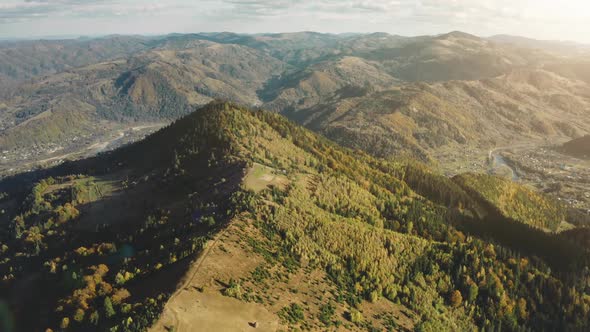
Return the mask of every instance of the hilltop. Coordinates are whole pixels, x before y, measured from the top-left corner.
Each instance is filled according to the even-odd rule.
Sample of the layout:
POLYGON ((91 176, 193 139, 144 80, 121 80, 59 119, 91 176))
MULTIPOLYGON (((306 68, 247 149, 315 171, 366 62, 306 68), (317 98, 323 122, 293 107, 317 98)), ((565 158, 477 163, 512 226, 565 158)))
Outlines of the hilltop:
POLYGON ((365 153, 342 148, 274 113, 255 111, 229 103, 212 103, 178 120, 144 140, 100 156, 2 180, 3 193, 0 200, 2 229, 2 294, 9 294, 9 307, 16 317, 16 330, 37 330, 47 328, 70 330, 103 330, 118 326, 119 330, 186 330, 195 319, 212 328, 248 328, 248 322, 266 328, 431 330, 458 330, 495 329, 498 325, 511 329, 585 329, 588 322, 588 277, 582 268, 587 260, 587 250, 560 234, 547 233, 526 225, 527 220, 513 220, 490 200, 478 199, 458 183, 412 161, 378 159, 365 153), (25 319, 32 309, 39 313, 36 320, 25 319))

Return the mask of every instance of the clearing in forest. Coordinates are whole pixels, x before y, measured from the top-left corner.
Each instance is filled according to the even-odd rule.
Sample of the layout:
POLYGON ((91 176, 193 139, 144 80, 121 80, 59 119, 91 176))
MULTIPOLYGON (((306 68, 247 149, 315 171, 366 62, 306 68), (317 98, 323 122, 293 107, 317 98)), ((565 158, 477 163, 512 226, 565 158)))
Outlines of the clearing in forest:
POLYGON ((282 190, 288 183, 288 179, 284 175, 280 174, 281 171, 257 163, 253 163, 255 164, 248 170, 244 179, 244 184, 245 188, 258 192, 265 189, 269 186, 275 186, 282 190))

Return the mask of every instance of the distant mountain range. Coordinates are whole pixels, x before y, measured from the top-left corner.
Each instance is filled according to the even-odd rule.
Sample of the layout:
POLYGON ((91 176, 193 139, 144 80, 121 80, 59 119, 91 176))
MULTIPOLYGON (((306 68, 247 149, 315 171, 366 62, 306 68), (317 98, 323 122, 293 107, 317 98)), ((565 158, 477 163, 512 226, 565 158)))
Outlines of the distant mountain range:
POLYGON ((568 41, 544 40, 538 40, 524 37, 509 35, 496 35, 488 38, 488 39, 496 42, 511 44, 519 47, 534 48, 553 53, 557 55, 572 56, 588 55, 590 52, 590 44, 584 44, 568 41))
POLYGON ((116 36, 87 40, 0 42, 0 82, 7 86, 0 101, 0 145, 4 151, 26 151, 34 147, 39 155, 80 142, 80 136, 108 134, 112 124, 128 124, 139 121, 170 121, 217 98, 278 112, 349 147, 363 149, 377 156, 388 156, 401 153, 429 160, 434 152, 444 147, 499 145, 517 140, 552 137, 575 138, 590 132, 588 112, 590 101, 590 62, 576 51, 556 53, 544 46, 554 44, 503 36, 484 39, 460 31, 436 36, 404 37, 382 33, 339 35, 303 32, 295 33, 246 35, 230 33, 176 34, 162 37, 116 36))

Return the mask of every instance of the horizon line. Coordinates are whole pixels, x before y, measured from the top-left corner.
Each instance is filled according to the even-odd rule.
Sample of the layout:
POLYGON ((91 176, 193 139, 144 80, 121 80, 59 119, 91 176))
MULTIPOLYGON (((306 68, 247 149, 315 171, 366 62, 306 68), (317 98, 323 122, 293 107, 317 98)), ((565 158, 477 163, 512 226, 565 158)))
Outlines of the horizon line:
POLYGON ((495 37, 507 37, 527 39, 533 41, 541 42, 562 43, 576 44, 582 46, 590 46, 590 43, 564 39, 539 39, 522 35, 514 34, 496 34, 488 36, 482 36, 468 32, 457 30, 435 34, 411 35, 403 35, 381 31, 367 32, 343 32, 339 33, 315 31, 311 30, 301 30, 299 31, 267 32, 259 32, 251 33, 231 31, 207 31, 185 32, 153 33, 138 34, 136 33, 88 34, 80 35, 73 34, 43 35, 34 35, 26 37, 0 37, 0 42, 40 41, 52 41, 86 39, 97 39, 113 37, 147 37, 151 38, 164 37, 175 35, 223 34, 228 33, 247 36, 288 34, 311 33, 336 36, 349 35, 362 35, 383 34, 406 38, 433 37, 441 36, 456 33, 462 33, 484 39, 491 39, 495 37))

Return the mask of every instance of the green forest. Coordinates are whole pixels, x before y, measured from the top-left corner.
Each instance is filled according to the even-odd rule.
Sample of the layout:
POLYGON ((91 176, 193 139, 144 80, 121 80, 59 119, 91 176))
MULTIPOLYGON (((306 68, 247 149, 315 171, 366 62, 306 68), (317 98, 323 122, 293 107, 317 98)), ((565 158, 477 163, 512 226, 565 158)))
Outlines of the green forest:
MULTIPOLYGON (((560 205, 542 195, 502 179, 488 175, 466 174, 447 179, 420 162, 404 158, 378 159, 360 151, 343 148, 285 119, 279 115, 223 102, 213 102, 141 141, 104 155, 2 180, 0 202, 0 291, 8 302, 4 331, 50 330, 55 331, 145 331, 156 321, 180 277, 212 236, 229 224, 251 219, 265 239, 251 244, 251 250, 261 253, 269 264, 279 264, 289 269, 304 265, 324 271, 338 288, 338 300, 349 309, 347 317, 350 326, 371 331, 375 329, 363 317, 360 303, 383 300, 406 307, 416 314, 415 331, 581 331, 590 329, 590 292, 589 247, 579 235, 555 232, 568 217, 560 205), (242 184, 246 171, 256 163, 283 174, 289 181, 283 189, 275 185, 254 193, 242 184), (27 319, 34 311, 37 319, 27 319)), ((310 313, 295 303, 277 313, 290 327, 305 330, 310 313)), ((327 330, 334 325, 333 309, 327 302, 318 318, 327 330)), ((225 295, 248 301, 237 280, 229 284, 225 295)), ((268 276, 258 270, 259 282, 268 276)))

